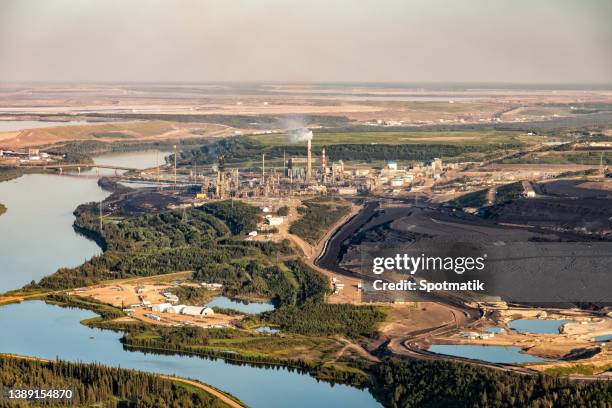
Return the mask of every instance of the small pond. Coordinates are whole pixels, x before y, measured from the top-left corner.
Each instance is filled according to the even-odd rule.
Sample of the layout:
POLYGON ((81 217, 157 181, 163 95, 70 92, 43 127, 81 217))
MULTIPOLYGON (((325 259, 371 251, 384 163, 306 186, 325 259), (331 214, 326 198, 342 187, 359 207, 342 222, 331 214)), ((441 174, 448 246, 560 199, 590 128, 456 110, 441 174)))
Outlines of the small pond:
POLYGON ((268 311, 274 310, 274 306, 272 303, 258 302, 235 299, 231 299, 227 297, 223 296, 216 296, 205 306, 210 307, 217 307, 231 309, 244 313, 256 314, 268 311))
POLYGON ((256 328, 255 331, 266 334, 276 334, 280 332, 280 330, 275 328, 272 328, 268 326, 263 326, 256 328))
POLYGON ((427 351, 441 354, 485 361, 495 363, 532 363, 546 361, 546 359, 528 354, 521 353, 521 348, 516 346, 498 346, 476 345, 465 345, 432 345, 427 351))
POLYGON ((561 326, 571 321, 569 320, 552 320, 530 319, 520 319, 518 320, 514 320, 509 323, 509 327, 519 332, 527 333, 546 334, 559 334, 561 326))

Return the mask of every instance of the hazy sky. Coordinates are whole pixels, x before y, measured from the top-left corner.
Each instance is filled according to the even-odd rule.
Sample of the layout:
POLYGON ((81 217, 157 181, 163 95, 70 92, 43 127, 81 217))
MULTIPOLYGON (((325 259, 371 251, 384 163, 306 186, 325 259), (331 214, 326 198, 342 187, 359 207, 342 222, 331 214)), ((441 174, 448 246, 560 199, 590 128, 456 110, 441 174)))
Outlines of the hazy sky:
POLYGON ((464 0, 192 0, 0 0, 0 81, 166 81, 267 80, 271 81, 514 82, 586 83, 612 83, 612 1, 608 0, 464 0))

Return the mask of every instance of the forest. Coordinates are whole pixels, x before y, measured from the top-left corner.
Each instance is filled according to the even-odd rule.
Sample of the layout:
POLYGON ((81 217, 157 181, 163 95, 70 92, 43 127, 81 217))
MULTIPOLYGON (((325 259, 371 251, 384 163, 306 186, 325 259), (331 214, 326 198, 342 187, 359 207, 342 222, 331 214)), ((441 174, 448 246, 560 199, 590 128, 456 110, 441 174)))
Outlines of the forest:
MULTIPOLYGON (((181 382, 164 379, 156 375, 139 371, 108 367, 98 364, 73 363, 61 361, 40 361, 33 359, 4 356, 0 356, 0 388, 4 391, 11 389, 72 389, 73 397, 69 400, 37 400, 35 406, 56 406, 60 403, 70 406, 97 406, 131 408, 159 408, 182 407, 215 408, 228 407, 225 403, 205 391, 181 382)), ((4 397, 0 402, 0 408, 17 406, 15 402, 10 402, 4 397)))
POLYGON ((264 313, 261 320, 277 325, 283 330, 305 335, 320 336, 328 336, 341 334, 354 339, 362 337, 372 337, 376 335, 376 326, 385 319, 385 313, 381 307, 367 305, 359 306, 347 304, 333 304, 309 300, 300 307, 294 306, 285 306, 271 312, 264 313))
MULTIPOLYGON (((472 154, 483 154, 520 147, 521 143, 513 142, 506 143, 460 144, 423 143, 419 144, 368 144, 358 143, 331 145, 327 147, 327 155, 331 161, 341 160, 346 161, 405 160, 411 160, 426 161, 438 157, 447 159, 472 154)), ((282 146, 273 146, 267 145, 254 138, 245 136, 235 136, 190 150, 180 152, 179 162, 183 165, 214 163, 219 155, 224 155, 227 163, 239 163, 251 160, 255 157, 261 157, 262 152, 270 159, 295 156, 306 156, 305 146, 288 143, 282 146)), ((312 153, 316 156, 320 156, 322 146, 314 145, 312 153)))
POLYGON ((289 227, 289 232, 299 236, 311 244, 316 244, 317 241, 322 238, 329 228, 350 212, 350 204, 340 199, 335 200, 327 198, 318 198, 304 201, 301 206, 297 209, 301 217, 289 227))
POLYGON ((394 408, 477 407, 481 408, 494 407, 553 407, 557 408, 592 407, 609 407, 612 402, 612 383, 606 381, 592 382, 573 382, 560 377, 540 375, 536 376, 528 376, 484 368, 469 364, 440 361, 417 361, 407 362, 387 358, 372 368, 372 372, 376 380, 370 389, 374 396, 386 406, 394 408))
POLYGON ((231 231, 239 233, 256 224, 259 216, 257 211, 243 203, 218 203, 184 211, 167 211, 158 213, 127 217, 117 222, 105 219, 100 230, 98 211, 96 202, 79 206, 75 212, 75 228, 99 242, 104 250, 103 254, 94 257, 80 266, 73 268, 61 268, 55 274, 45 277, 38 283, 29 284, 28 289, 62 289, 89 285, 104 279, 114 279, 138 276, 148 276, 184 270, 195 270, 205 265, 222 264, 249 259, 264 259, 277 254, 283 255, 292 251, 287 244, 246 242, 231 231))

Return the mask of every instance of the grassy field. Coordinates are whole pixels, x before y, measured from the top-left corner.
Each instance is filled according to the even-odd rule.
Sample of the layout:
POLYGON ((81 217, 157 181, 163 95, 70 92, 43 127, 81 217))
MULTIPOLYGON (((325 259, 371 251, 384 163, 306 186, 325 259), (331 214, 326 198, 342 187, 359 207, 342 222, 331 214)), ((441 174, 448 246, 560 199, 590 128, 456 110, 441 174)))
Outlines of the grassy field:
MULTIPOLYGON (((313 146, 345 144, 479 144, 495 144, 513 142, 518 142, 530 144, 549 140, 544 136, 528 135, 524 132, 508 131, 467 131, 437 132, 415 131, 383 131, 361 132, 340 132, 336 133, 320 132, 314 131, 313 146)), ((291 145, 290 140, 286 134, 253 135, 252 138, 266 145, 273 146, 291 145)))

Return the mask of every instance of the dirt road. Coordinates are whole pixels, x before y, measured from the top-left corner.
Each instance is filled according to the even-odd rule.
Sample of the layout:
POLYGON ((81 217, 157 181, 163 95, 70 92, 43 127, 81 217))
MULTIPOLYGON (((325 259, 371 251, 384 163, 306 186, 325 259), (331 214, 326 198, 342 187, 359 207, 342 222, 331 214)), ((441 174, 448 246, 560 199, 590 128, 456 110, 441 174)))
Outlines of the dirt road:
POLYGON ((242 408, 246 406, 231 398, 225 394, 212 387, 197 381, 178 377, 161 375, 160 377, 168 380, 181 382, 187 384, 194 386, 214 396, 222 401, 229 406, 235 408, 242 408))

